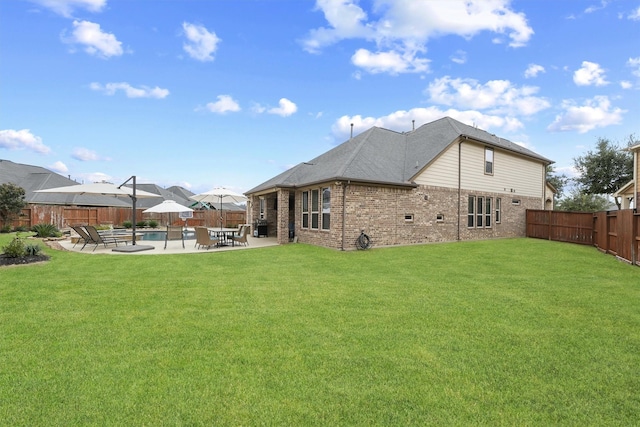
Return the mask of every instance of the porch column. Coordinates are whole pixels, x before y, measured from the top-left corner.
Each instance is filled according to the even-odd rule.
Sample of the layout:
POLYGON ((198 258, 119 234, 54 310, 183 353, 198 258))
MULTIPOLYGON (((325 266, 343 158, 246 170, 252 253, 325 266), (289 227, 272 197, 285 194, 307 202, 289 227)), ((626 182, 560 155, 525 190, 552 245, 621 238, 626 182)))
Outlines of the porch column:
POLYGON ((285 244, 289 243, 289 231, 288 227, 289 219, 289 190, 282 189, 278 189, 277 194, 277 204, 278 208, 277 213, 277 238, 278 244, 285 244))

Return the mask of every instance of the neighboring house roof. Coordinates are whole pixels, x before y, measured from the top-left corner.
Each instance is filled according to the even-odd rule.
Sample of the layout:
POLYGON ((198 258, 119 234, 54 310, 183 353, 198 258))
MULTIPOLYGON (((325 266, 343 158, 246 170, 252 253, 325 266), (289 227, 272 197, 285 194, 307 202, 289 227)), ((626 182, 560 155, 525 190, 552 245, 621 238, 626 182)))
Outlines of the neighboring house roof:
POLYGON ((296 187, 334 180, 346 180, 403 186, 413 186, 412 180, 441 153, 460 137, 466 137, 473 140, 548 164, 553 162, 513 142, 460 122, 449 117, 443 118, 426 124, 413 131, 401 133, 377 127, 373 127, 308 162, 301 163, 269 180, 246 192, 248 194, 264 191, 278 187, 296 187))
POLYGON ((104 206, 127 207, 131 206, 130 200, 120 199, 116 197, 95 195, 80 195, 57 193, 36 193, 33 191, 73 185, 77 185, 78 183, 68 178, 41 167, 16 163, 6 160, 0 159, 0 184, 11 183, 25 189, 25 202, 35 204, 67 205, 86 206, 104 206))

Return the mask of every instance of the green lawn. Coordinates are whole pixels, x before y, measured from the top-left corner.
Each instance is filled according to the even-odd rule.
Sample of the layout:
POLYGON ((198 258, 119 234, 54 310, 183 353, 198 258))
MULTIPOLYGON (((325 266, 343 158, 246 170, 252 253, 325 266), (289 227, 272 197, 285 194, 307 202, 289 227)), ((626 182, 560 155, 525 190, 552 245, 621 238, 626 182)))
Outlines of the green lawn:
MULTIPOLYGON (((52 259, 47 264, 0 269, 0 426, 133 425, 448 425, 637 425, 640 412, 640 269, 620 262, 589 247, 530 239, 510 239, 340 252, 300 244, 220 253, 141 256, 90 255, 47 250, 52 259)), ((10 236, 0 235, 0 246, 8 243, 10 236)))

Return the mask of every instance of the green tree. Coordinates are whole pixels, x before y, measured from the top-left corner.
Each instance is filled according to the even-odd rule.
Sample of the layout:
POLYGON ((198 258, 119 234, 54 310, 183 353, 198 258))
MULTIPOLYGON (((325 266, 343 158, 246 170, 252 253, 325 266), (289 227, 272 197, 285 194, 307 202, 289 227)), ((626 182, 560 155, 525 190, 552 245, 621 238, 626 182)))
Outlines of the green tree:
POLYGON ((556 190, 554 197, 555 201, 557 202, 561 199, 564 192, 564 187, 569 183, 569 178, 564 174, 557 174, 553 166, 554 165, 548 165, 546 169, 546 181, 552 185, 556 190))
MULTIPOLYGON (((627 145, 624 149, 604 138, 598 138, 595 151, 588 151, 585 155, 574 159, 574 164, 579 176, 574 179, 580 193, 592 195, 610 195, 614 193, 633 178, 633 155, 626 149, 636 143, 634 135, 630 135, 627 145)), ((621 201, 615 197, 615 204, 621 209, 621 201)))
POLYGON ((17 185, 10 183, 7 183, 0 185, 0 218, 4 227, 7 225, 9 221, 19 214, 22 208, 26 205, 25 198, 25 190, 17 185))
POLYGON ((605 197, 595 194, 588 194, 574 188, 570 193, 570 195, 560 200, 556 205, 556 210, 562 211, 585 212, 595 212, 609 210, 611 204, 605 197))

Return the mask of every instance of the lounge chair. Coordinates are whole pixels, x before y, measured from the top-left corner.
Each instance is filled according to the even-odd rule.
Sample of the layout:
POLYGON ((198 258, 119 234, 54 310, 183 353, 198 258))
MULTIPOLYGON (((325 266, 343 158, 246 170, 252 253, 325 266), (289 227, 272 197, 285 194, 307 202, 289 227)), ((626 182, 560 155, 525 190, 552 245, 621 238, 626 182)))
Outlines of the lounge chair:
POLYGON ((202 246, 206 246, 208 250, 211 246, 219 244, 219 238, 212 238, 209 234, 209 230, 205 227, 195 227, 196 242, 194 246, 198 246, 198 250, 202 246))
POLYGON ((241 243, 245 244, 243 245, 248 245, 247 236, 247 235, 249 231, 249 226, 247 225, 243 225, 238 235, 231 236, 232 244, 234 247, 236 242, 241 243))
POLYGON ((91 243, 95 244, 94 251, 99 244, 103 244, 106 248, 108 244, 115 244, 116 246, 120 243, 128 244, 129 240, 119 237, 115 235, 111 236, 105 235, 101 235, 94 226, 88 226, 90 225, 84 227, 86 231, 92 240, 91 243))
POLYGON ((183 227, 181 226, 167 226, 164 249, 166 249, 168 240, 182 240, 182 244, 184 250, 185 247, 184 242, 184 236, 183 227))
POLYGON ((75 248, 75 247, 78 243, 82 242, 83 244, 82 248, 79 250, 83 250, 87 243, 94 243, 93 239, 92 239, 84 228, 83 226, 71 226, 71 227, 78 235, 79 236, 76 242, 73 247, 75 248))

